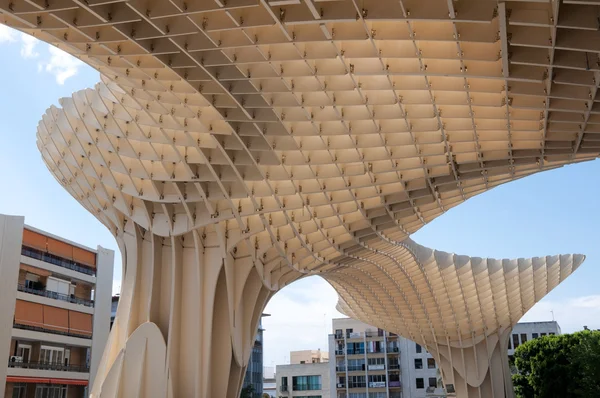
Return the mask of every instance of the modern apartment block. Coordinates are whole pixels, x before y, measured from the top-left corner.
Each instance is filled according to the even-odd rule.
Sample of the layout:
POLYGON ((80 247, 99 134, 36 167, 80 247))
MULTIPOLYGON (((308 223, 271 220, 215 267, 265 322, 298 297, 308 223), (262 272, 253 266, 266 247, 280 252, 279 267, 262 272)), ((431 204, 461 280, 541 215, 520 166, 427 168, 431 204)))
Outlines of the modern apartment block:
POLYGON ((80 398, 86 396, 89 386, 92 382, 108 337, 111 304, 114 252, 100 247, 95 250, 25 225, 23 217, 0 215, 0 357, 6 362, 0 368, 0 397, 11 398, 80 398))
POLYGON ((308 350, 294 351, 290 352, 290 364, 320 363, 329 362, 329 353, 319 350, 308 350))
POLYGON ((519 345, 536 338, 548 335, 561 335, 561 329, 556 321, 545 321, 543 322, 527 322, 517 323, 513 329, 508 342, 508 353, 509 359, 512 359, 515 350, 519 345))
POLYGON ((328 398, 333 396, 332 393, 330 379, 330 370, 329 363, 325 362, 282 365, 276 365, 276 385, 277 393, 279 398, 328 398))
POLYGON ((334 334, 329 336, 330 352, 335 352, 335 360, 330 361, 331 389, 337 392, 331 397, 340 398, 417 398, 443 391, 439 386, 437 367, 431 355, 426 352, 424 348, 407 339, 349 318, 333 319, 334 334))

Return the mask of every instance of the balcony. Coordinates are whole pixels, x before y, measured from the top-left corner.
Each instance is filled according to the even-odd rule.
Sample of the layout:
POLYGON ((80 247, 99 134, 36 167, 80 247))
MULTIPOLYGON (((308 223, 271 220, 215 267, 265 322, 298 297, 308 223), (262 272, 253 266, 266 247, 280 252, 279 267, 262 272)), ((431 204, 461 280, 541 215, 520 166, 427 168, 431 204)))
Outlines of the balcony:
POLYGON ((29 369, 42 370, 61 371, 70 372, 89 373, 89 367, 85 365, 66 365, 57 363, 37 362, 27 361, 29 362, 15 361, 8 360, 8 368, 16 368, 29 369))
POLYGON ((280 391, 282 392, 286 392, 288 391, 288 387, 287 385, 284 385, 280 386, 280 391))
POLYGON ((366 382, 351 382, 348 384, 348 388, 366 388, 366 382))
POLYGON ((348 355, 358 355, 366 353, 364 349, 357 349, 351 350, 353 349, 348 349, 347 352, 348 355))
POLYGON ((395 346, 388 346, 387 348, 387 352, 390 353, 398 353, 399 351, 399 347, 395 346))
POLYGON ((21 252, 22 255, 28 257, 52 264, 78 272, 86 274, 91 276, 95 276, 96 272, 91 268, 85 266, 74 261, 65 259, 30 247, 23 246, 21 252))
POLYGON ((336 372, 344 372, 346 371, 346 367, 344 366, 336 366, 336 372))
POLYGON ((13 322, 13 328, 33 331, 60 335, 81 338, 88 339, 92 338, 91 334, 89 335, 84 334, 69 330, 70 331, 60 331, 51 329, 47 329, 43 327, 32 326, 30 325, 25 325, 13 322))
POLYGON ((314 391, 321 390, 322 385, 320 384, 302 384, 300 385, 293 385, 293 391, 314 391))
POLYGON ((396 363, 389 363, 388 365, 388 369, 391 370, 398 370, 400 369, 400 365, 396 363))
POLYGON ((378 381, 376 382, 368 382, 369 388, 385 388, 386 386, 386 382, 384 381, 378 381))
POLYGON ((335 355, 342 356, 344 356, 344 351, 343 349, 341 350, 335 350, 335 355))
POLYGON ((337 388, 346 388, 346 384, 344 383, 339 383, 339 382, 335 385, 337 385, 337 388))
POLYGON ((397 388, 401 387, 401 382, 399 381, 389 381, 388 384, 390 388, 397 388))
POLYGON ((36 289, 26 286, 22 284, 18 284, 18 291, 45 297, 65 301, 71 303, 82 305, 89 307, 93 307, 95 303, 91 300, 89 300, 78 298, 73 296, 55 292, 44 289, 36 289))

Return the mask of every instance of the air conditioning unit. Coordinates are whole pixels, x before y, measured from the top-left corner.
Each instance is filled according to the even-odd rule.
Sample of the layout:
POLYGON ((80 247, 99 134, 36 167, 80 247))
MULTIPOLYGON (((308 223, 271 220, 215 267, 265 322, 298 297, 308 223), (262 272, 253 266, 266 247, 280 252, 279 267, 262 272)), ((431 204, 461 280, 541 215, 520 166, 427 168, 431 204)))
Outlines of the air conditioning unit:
POLYGON ((337 383, 337 388, 343 388, 346 386, 342 383, 337 383))
POLYGON ((13 363, 22 363, 23 361, 23 357, 19 356, 11 356, 10 358, 10 362, 13 363))

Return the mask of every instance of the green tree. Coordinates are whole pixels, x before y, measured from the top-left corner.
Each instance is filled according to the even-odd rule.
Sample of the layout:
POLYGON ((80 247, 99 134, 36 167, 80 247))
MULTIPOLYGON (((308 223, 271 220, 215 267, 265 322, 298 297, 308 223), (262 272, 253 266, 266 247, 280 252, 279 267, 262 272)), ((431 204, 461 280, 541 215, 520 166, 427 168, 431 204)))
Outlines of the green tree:
POLYGON ((249 385, 241 389, 240 398, 253 398, 254 396, 254 392, 255 392, 254 388, 252 384, 249 384, 249 385))
POLYGON ((556 336, 546 336, 534 339, 519 346, 515 351, 514 360, 516 372, 513 376, 513 383, 517 398, 560 398, 564 397, 579 398, 596 398, 600 396, 600 332, 586 331, 556 336))

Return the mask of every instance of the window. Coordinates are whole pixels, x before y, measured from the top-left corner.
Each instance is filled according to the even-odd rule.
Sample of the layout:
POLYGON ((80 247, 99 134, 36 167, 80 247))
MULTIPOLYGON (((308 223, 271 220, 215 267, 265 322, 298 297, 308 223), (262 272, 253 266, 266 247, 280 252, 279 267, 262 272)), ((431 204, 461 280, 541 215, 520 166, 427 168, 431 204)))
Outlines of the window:
POLYGON ((46 364, 63 364, 64 348, 55 347, 49 346, 41 346, 40 353, 40 357, 39 362, 46 364))
POLYGON ((415 369, 423 369, 423 360, 420 358, 415 358, 414 361, 415 369))
POLYGON ((527 334, 523 333, 519 336, 521 336, 521 344, 525 344, 523 343, 527 342, 527 334))
POLYGON ((416 388, 419 389, 423 389, 424 387, 424 379, 422 378, 416 378, 416 388))
POLYGON ((280 390, 283 391, 288 391, 288 381, 287 376, 283 377, 282 376, 281 381, 280 390))
POLYGON ((538 338, 538 333, 532 333, 532 339, 534 339, 538 338))
POLYGON ((436 365, 435 364, 435 359, 431 358, 427 358, 427 365, 428 369, 435 369, 436 365))
POLYGON ((508 341, 508 348, 509 350, 512 349, 512 345, 511 338, 509 338, 508 341))
POLYGON ((385 382, 386 380, 386 376, 384 375, 369 375, 368 377, 368 381, 371 382, 385 382))
POLYGON ((31 349, 32 349, 31 345, 18 343, 17 352, 16 356, 21 357, 23 362, 26 363, 30 362, 31 356, 31 349))
POLYGON ((300 361, 300 364, 305 364, 305 361, 300 361))
POLYGON ((336 329, 335 332, 335 338, 338 339, 342 339, 343 337, 343 330, 341 329, 336 329))
POLYGON ((302 391, 321 390, 321 375, 316 375, 314 376, 293 376, 293 391, 302 391))
POLYGON ((66 398, 67 389, 67 385, 51 385, 37 384, 35 391, 35 398, 66 398))
POLYGON ((518 334, 514 334, 512 335, 513 341, 513 345, 515 350, 519 345, 519 338, 518 334))
POLYGON ((547 333, 541 333, 541 335, 542 337, 547 335, 547 333))
POLYGON ((385 364, 385 358, 368 358, 368 364, 371 365, 378 365, 385 364))
POLYGON ((366 381, 365 376, 349 376, 348 379, 348 388, 365 388, 366 386, 366 381))
POLYGON ((437 379, 434 377, 430 377, 428 380, 429 384, 429 387, 433 387, 436 388, 437 386, 437 379))
POLYGON ((25 398, 26 396, 26 384, 24 383, 15 383, 17 384, 13 384, 13 389, 12 398, 25 398))
POLYGON ((416 353, 420 353, 422 352, 422 348, 418 343, 414 343, 416 344, 415 348, 416 346, 416 353))
POLYGON ((351 328, 347 328, 346 331, 346 337, 349 338, 351 333, 353 333, 353 329, 351 328))
POLYGON ((549 335, 555 335, 555 333, 551 332, 550 331, 549 335))

